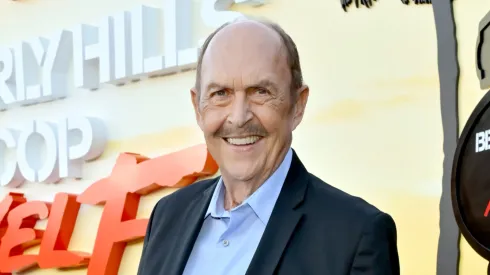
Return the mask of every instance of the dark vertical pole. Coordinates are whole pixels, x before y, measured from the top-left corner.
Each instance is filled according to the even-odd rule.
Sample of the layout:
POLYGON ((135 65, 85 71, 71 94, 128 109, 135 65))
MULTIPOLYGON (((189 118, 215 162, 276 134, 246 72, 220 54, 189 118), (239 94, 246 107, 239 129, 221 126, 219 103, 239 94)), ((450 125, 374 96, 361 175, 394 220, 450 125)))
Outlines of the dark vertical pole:
POLYGON ((459 133, 458 110, 458 98, 459 70, 457 44, 456 29, 452 4, 452 0, 433 0, 432 3, 435 21, 437 38, 438 60, 438 66, 440 89, 440 94, 441 114, 443 130, 443 148, 444 158, 443 162, 442 193, 440 203, 440 233, 438 242, 437 261, 437 275, 458 275, 459 271, 460 249, 459 250, 460 237, 460 233, 453 213, 451 201, 451 173, 454 155, 457 145, 459 133))

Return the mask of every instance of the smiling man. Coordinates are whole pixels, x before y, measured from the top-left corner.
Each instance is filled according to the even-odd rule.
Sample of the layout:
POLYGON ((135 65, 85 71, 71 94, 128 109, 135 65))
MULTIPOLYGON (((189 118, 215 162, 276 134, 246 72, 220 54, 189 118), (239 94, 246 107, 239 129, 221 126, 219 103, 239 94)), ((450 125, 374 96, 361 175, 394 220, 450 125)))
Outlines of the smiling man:
POLYGON ((209 36, 204 45, 198 64, 195 87, 190 91, 197 122, 203 132, 209 151, 220 166, 221 177, 205 180, 179 190, 159 201, 151 214, 138 274, 194 275, 201 274, 219 275, 322 274, 361 274, 382 275, 400 274, 396 240, 396 227, 392 218, 361 199, 345 193, 329 185, 308 172, 291 146, 293 132, 302 120, 308 100, 309 89, 303 82, 298 52, 292 39, 277 25, 269 22, 252 20, 240 20, 221 27, 209 36))

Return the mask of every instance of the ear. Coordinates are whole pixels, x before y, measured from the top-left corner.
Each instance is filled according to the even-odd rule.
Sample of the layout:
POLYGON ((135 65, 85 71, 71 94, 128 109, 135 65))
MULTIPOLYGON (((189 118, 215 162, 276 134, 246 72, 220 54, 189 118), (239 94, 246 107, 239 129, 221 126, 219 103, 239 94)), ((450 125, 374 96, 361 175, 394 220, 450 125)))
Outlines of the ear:
POLYGON ((195 113, 197 123, 202 130, 201 116, 199 107, 199 103, 200 97, 198 92, 195 87, 190 90, 191 96, 191 98, 193 106, 195 113))
POLYGON ((307 85, 303 85, 302 87, 297 90, 296 91, 297 95, 296 96, 296 100, 294 108, 293 126, 293 130, 297 129, 296 128, 301 122, 303 118, 308 99, 309 93, 309 88, 307 85))

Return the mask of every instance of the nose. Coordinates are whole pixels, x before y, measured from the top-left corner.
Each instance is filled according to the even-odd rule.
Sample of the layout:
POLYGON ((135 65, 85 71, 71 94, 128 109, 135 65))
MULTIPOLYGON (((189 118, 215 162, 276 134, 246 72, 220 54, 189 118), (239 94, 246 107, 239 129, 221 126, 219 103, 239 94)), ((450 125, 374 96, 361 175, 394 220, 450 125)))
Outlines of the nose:
POLYGON ((245 92, 237 92, 235 94, 233 102, 231 106, 231 110, 227 120, 227 122, 236 126, 237 127, 242 127, 254 117, 250 109, 249 102, 245 92))

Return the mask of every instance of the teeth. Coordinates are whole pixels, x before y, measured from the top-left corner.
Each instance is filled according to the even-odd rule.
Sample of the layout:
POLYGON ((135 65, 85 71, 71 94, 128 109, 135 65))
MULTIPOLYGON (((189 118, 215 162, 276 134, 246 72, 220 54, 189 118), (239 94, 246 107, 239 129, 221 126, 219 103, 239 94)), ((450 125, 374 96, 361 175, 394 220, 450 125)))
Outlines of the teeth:
POLYGON ((259 140, 261 138, 258 136, 248 136, 250 137, 240 138, 226 138, 226 141, 231 144, 234 145, 246 145, 253 144, 259 140))

